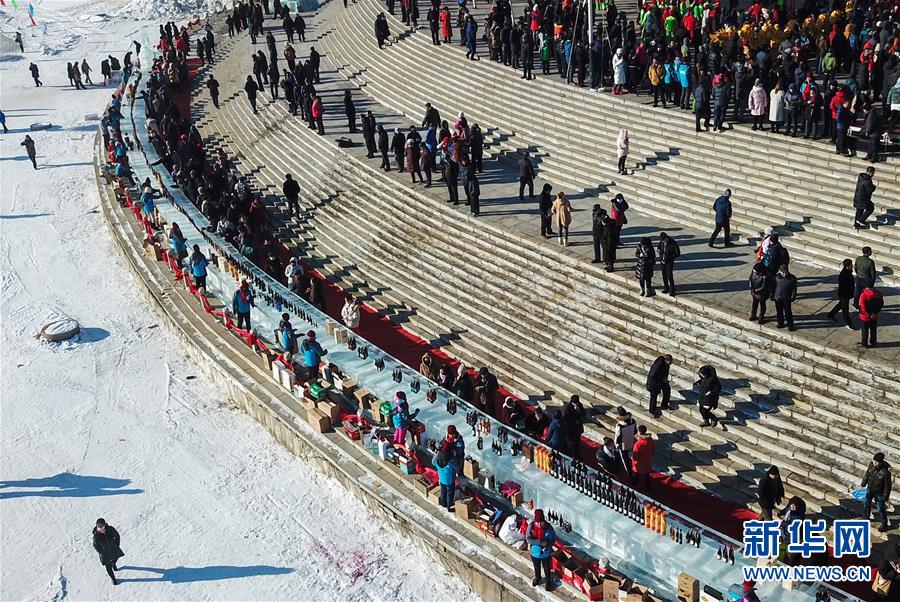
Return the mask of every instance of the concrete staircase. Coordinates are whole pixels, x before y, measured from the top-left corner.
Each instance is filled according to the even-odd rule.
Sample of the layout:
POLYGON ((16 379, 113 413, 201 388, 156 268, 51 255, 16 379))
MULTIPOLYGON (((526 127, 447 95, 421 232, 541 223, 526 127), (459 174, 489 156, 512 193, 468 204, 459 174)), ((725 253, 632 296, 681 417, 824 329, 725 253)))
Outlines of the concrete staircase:
POLYGON ((855 256, 864 244, 873 248, 885 282, 896 283, 895 273, 900 264, 900 240, 894 223, 899 212, 894 200, 900 197, 900 172, 894 159, 877 166, 876 214, 882 221, 878 228, 856 233, 851 226, 853 217, 852 200, 857 174, 867 166, 864 161, 835 156, 824 143, 751 132, 743 126, 722 134, 694 134, 692 115, 675 109, 654 109, 634 101, 564 85, 557 77, 539 77, 538 81, 524 82, 509 68, 486 60, 467 62, 455 44, 432 46, 426 32, 414 32, 395 19, 391 20, 393 43, 379 52, 371 34, 373 16, 382 10, 377 0, 361 0, 350 9, 323 13, 322 18, 328 29, 320 41, 342 74, 383 104, 418 120, 427 101, 449 116, 464 110, 470 123, 476 122, 502 134, 500 145, 512 154, 528 149, 539 156, 541 177, 568 189, 595 191, 603 196, 622 192, 637 211, 693 227, 712 223, 712 201, 726 188, 733 189, 735 210, 732 227, 742 238, 755 239, 768 224, 789 236, 784 242, 795 258, 832 266, 838 258, 855 256), (633 176, 616 175, 614 141, 620 127, 630 129, 633 176))
MULTIPOLYGON (((609 274, 510 234, 453 213, 437 199, 408 189, 340 150, 288 115, 284 104, 268 104, 254 117, 243 97, 226 101, 222 110, 208 116, 197 126, 213 144, 220 143, 261 190, 277 197, 283 172, 291 172, 301 183, 306 204, 305 220, 298 228, 287 222, 281 235, 311 254, 328 278, 362 295, 365 302, 468 364, 490 366, 506 386, 524 397, 552 397, 551 405, 576 393, 596 409, 588 434, 596 439, 612 430, 614 407, 623 403, 660 435, 660 466, 730 499, 751 503, 755 479, 772 463, 780 465, 789 491, 803 496, 813 509, 835 518, 859 511, 845 494, 859 479, 875 448, 895 457, 900 453, 900 435, 890 427, 900 420, 900 387, 895 372, 775 331, 746 330, 744 322, 686 299, 639 299, 621 274, 609 274), (700 430, 691 387, 697 367, 708 362, 718 367, 727 392, 720 405, 728 414, 728 430, 700 430), (646 411, 645 373, 654 356, 667 352, 674 354, 673 381, 677 409, 652 422, 646 411)), ((224 56, 216 70, 241 69, 239 57, 224 56)))

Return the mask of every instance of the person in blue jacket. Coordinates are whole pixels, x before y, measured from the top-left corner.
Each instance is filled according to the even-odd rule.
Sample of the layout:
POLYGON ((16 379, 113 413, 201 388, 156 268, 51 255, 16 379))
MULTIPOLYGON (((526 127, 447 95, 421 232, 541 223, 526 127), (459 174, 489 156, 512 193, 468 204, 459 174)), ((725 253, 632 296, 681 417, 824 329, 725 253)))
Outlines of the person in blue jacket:
POLYGON ((150 186, 145 186, 139 200, 145 218, 155 226, 156 225, 155 214, 155 199, 159 198, 159 194, 155 193, 150 186))
POLYGON ((296 353, 296 334, 293 327, 290 322, 290 315, 287 313, 283 313, 277 331, 279 343, 280 343, 285 352, 296 353))
POLYGON ((198 244, 193 245, 193 252, 189 260, 188 265, 194 280, 195 286, 198 288, 205 288, 206 282, 208 260, 201 251, 198 244))
POLYGON ((183 259, 187 257, 188 253, 186 240, 177 223, 173 222, 170 229, 169 235, 169 239, 177 266, 181 269, 183 259))
POLYGON ((448 511, 452 511, 454 501, 455 489, 455 482, 457 474, 457 469, 452 459, 452 455, 449 449, 449 445, 444 445, 435 455, 432 462, 437 471, 440 488, 439 506, 446 508, 448 511))
POLYGON ((532 586, 537 586, 542 580, 542 567, 545 580, 545 590, 552 591, 551 553, 553 544, 556 540, 556 536, 552 526, 544 520, 544 513, 542 509, 535 509, 533 520, 528 524, 525 535, 527 544, 529 545, 535 576, 532 582, 532 586))
POLYGON ((254 294, 246 280, 242 280, 240 286, 233 295, 232 304, 233 313, 237 316, 237 328, 245 330, 249 332, 251 328, 251 308, 255 306, 254 299, 254 294))
POLYGON ((724 230, 725 247, 730 247, 734 245, 730 242, 730 220, 732 216, 732 207, 730 199, 732 192, 730 189, 726 189, 723 195, 717 198, 713 206, 715 214, 715 228, 708 242, 708 247, 713 247, 719 232, 724 230))
POLYGON ((304 364, 309 374, 314 375, 318 369, 319 364, 323 356, 327 355, 327 351, 320 345, 316 339, 316 333, 312 330, 307 331, 307 338, 301 343, 300 348, 304 358, 304 364))
POLYGON ((675 68, 679 83, 681 87, 681 92, 679 102, 680 109, 688 109, 690 105, 691 90, 690 79, 690 70, 689 66, 686 62, 682 62, 680 58, 675 58, 675 68))
POLYGON ((566 452, 566 444, 565 429, 562 420, 562 412, 557 410, 554 414, 548 427, 546 437, 546 443, 556 450, 566 452))

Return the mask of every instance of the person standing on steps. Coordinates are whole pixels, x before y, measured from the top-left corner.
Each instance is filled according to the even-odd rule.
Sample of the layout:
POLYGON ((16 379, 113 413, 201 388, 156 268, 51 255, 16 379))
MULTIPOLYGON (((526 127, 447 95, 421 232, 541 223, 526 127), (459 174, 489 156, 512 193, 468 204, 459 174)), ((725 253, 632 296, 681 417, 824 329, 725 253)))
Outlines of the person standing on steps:
POLYGON ((519 160, 517 164, 519 181, 519 200, 523 202, 525 186, 529 188, 529 198, 534 198, 534 185, 535 171, 531 161, 529 153, 525 152, 519 160))
POLYGON ((25 147, 26 153, 33 166, 33 169, 37 170, 38 168, 36 162, 36 152, 34 140, 29 136, 31 135, 26 135, 24 139, 19 145, 25 147))
POLYGON ((604 225, 608 217, 607 211, 602 208, 600 204, 594 204, 592 210, 592 237, 594 256, 591 263, 600 264, 603 260, 604 238, 605 234, 604 225))
POLYGON ((854 270, 856 274, 853 307, 859 309, 859 299, 862 292, 865 288, 873 287, 875 282, 877 269, 875 263, 871 258, 872 251, 870 247, 866 246, 862 248, 862 255, 857 258, 854 264, 854 270))
POLYGON ((542 188, 538 201, 539 207, 541 235, 547 240, 554 235, 551 224, 552 222, 552 213, 553 199, 551 195, 552 187, 549 183, 545 183, 542 188))
POLYGON ((426 128, 433 128, 437 131, 440 127, 441 121, 439 111, 429 103, 425 103, 426 111, 421 124, 421 127, 426 128))
POLYGON ((703 420, 700 427, 717 426, 719 421, 712 411, 717 408, 721 390, 721 383, 717 376, 715 368, 709 365, 704 365, 698 370, 699 379, 695 385, 698 392, 698 407, 703 420))
POLYGON ((570 202, 565 196, 564 191, 559 191, 552 205, 551 212, 555 218, 557 229, 559 244, 564 247, 568 246, 569 225, 571 224, 572 214, 572 207, 570 202))
MULTIPOLYGON (((306 25, 305 21, 302 15, 298 12, 295 18, 294 23, 294 28, 297 35, 299 41, 304 42, 306 41, 305 37, 306 25)), ((387 27, 387 23, 385 18, 385 28, 387 27)), ((384 37, 387 38, 387 35, 384 37)))
POLYGON ((394 132, 391 142, 391 149, 393 153, 397 168, 400 172, 404 171, 404 163, 405 151, 406 137, 398 126, 394 132))
POLYGON ((466 57, 470 60, 478 60, 477 51, 477 25, 475 19, 471 14, 467 14, 465 22, 464 37, 466 41, 467 49, 466 57))
POLYGON ((311 114, 316 126, 318 135, 323 136, 325 132, 323 120, 325 110, 321 98, 314 91, 311 96, 311 114))
POLYGON ((786 496, 778 467, 772 465, 768 470, 765 476, 761 477, 757 489, 758 502, 761 509, 759 516, 759 520, 773 520, 773 510, 782 503, 782 499, 786 496))
POLYGON ((289 13, 283 18, 282 25, 285 32, 287 38, 287 42, 292 44, 294 41, 294 22, 292 18, 289 13))
POLYGON ((627 175, 626 162, 630 147, 630 140, 628 130, 623 128, 620 128, 616 144, 618 161, 618 173, 622 175, 627 175))
POLYGON ((464 184, 466 189, 466 193, 469 198, 470 212, 471 216, 478 217, 480 214, 480 185, 474 167, 470 164, 466 172, 466 180, 464 184))
POLYGON ((661 232, 659 236, 659 242, 657 248, 657 255, 660 265, 663 281, 663 287, 662 292, 673 297, 676 296, 674 280, 674 262, 680 255, 680 247, 677 241, 673 238, 669 236, 665 232, 661 232))
POLYGON ((787 326, 789 331, 794 331, 795 329, 792 311, 792 303, 797 299, 797 280, 795 276, 789 272, 788 265, 782 265, 779 268, 775 281, 775 288, 773 294, 777 317, 777 327, 780 328, 787 326))
POLYGON ((484 137, 479 125, 476 123, 470 128, 469 139, 469 145, 472 168, 478 173, 483 173, 483 167, 484 137))
POLYGON ((708 78, 702 78, 695 86, 693 92, 695 111, 695 124, 696 132, 701 132, 701 121, 704 121, 704 125, 705 131, 709 132, 710 112, 710 94, 708 78))
POLYGON ((361 120, 362 122, 362 130, 367 152, 367 158, 373 158, 377 151, 376 136, 376 121, 370 110, 363 113, 361 120))
POLYGON ((649 297, 653 296, 652 279, 656 258, 652 243, 649 237, 642 237, 639 242, 636 252, 637 261, 635 267, 635 274, 640 284, 642 297, 649 297))
POLYGON ((378 141, 378 148, 382 158, 381 168, 388 173, 390 170, 390 161, 389 156, 390 146, 387 131, 380 124, 376 126, 378 141))
POLYGON ((623 195, 619 192, 611 201, 611 206, 610 215, 616 225, 615 234, 613 245, 616 249, 621 245, 621 231, 624 225, 628 223, 626 213, 629 208, 629 206, 623 195))
POLYGON ((313 82, 317 84, 320 83, 320 73, 321 57, 320 53, 316 51, 315 47, 311 47, 308 60, 309 64, 312 69, 313 77, 313 82))
POLYGON ((529 546, 534 570, 534 578, 531 584, 535 587, 544 581, 546 591, 553 591, 553 576, 551 570, 551 556, 553 544, 556 540, 555 532, 552 526, 545 521, 543 509, 535 509, 533 520, 526 526, 526 541, 529 546))
POLYGON ((344 95, 344 108, 348 123, 348 129, 350 133, 356 133, 357 129, 356 124, 356 109, 351 94, 351 89, 346 89, 344 95))
POLYGON ((300 213, 299 197, 300 191, 300 186, 298 182, 291 177, 293 176, 289 173, 285 175, 285 180, 282 186, 282 191, 288 203, 288 211, 290 215, 299 217, 300 213))
POLYGON ((34 63, 30 63, 29 70, 34 81, 36 87, 40 87, 43 85, 40 79, 40 75, 38 66, 34 63))
POLYGON ((761 79, 757 79, 754 86, 750 92, 749 97, 749 104, 751 115, 753 119, 753 125, 751 129, 755 131, 760 130, 764 130, 764 121, 768 106, 768 96, 764 87, 761 79))
POLYGON ((258 114, 257 107, 257 95, 259 88, 251 75, 248 75, 244 87, 249 102, 254 114, 258 114))
POLYGON ((865 118, 860 137, 865 137, 869 139, 869 148, 865 160, 874 164, 878 162, 880 145, 884 130, 884 124, 878 112, 871 105, 867 104, 863 107, 865 118))
POLYGON ((95 550, 99 555, 101 563, 105 568, 114 586, 118 584, 115 573, 118 569, 117 564, 118 559, 124 556, 120 546, 120 536, 116 529, 106 523, 105 519, 99 517, 92 532, 92 544, 95 550))
POLYGON ((749 279, 749 283, 752 301, 751 313, 749 317, 750 321, 757 321, 761 325, 765 323, 766 303, 769 297, 771 289, 771 280, 766 266, 762 262, 754 264, 749 279))
POLYGON ((853 199, 853 205, 855 209, 854 228, 857 230, 869 227, 867 220, 874 211, 875 207, 871 199, 876 187, 872 179, 875 173, 875 167, 868 167, 864 173, 859 173, 853 199))
POLYGON ((715 200, 713 207, 715 214, 715 228, 708 242, 708 247, 713 247, 716 239, 720 232, 724 230, 725 248, 733 246, 730 240, 730 220, 732 216, 732 205, 730 200, 732 193, 731 189, 726 189, 722 195, 715 200))
POLYGON ((858 346, 864 348, 871 348, 877 346, 877 324, 878 316, 884 305, 883 294, 872 285, 868 285, 862 292, 859 299, 859 311, 858 315, 861 325, 861 340, 858 346))
POLYGON ((670 409, 670 405, 671 387, 669 381, 669 375, 670 369, 673 359, 671 355, 667 354, 656 358, 649 370, 646 383, 646 387, 650 395, 649 412, 654 418, 658 418, 662 415, 659 409, 665 410, 670 409), (660 392, 662 395, 662 402, 658 410, 657 407, 657 402, 660 392))
POLYGON ((255 305, 253 292, 246 280, 242 280, 240 286, 235 292, 232 299, 232 307, 234 315, 237 317, 237 328, 245 330, 249 332, 251 329, 251 310, 255 305))
POLYGON ((459 164, 450 157, 448 157, 444 162, 443 174, 444 180, 448 189, 448 193, 449 197, 448 202, 452 202, 454 205, 458 205, 459 199, 458 185, 459 175, 459 164))
POLYGON ((530 32, 525 32, 522 37, 521 50, 520 54, 523 73, 521 79, 532 80, 533 60, 534 53, 533 42, 533 38, 530 32))
POLYGON ((390 36, 388 23, 386 17, 382 11, 376 18, 374 24, 374 29, 379 49, 383 49, 385 42, 390 36))
POLYGON ((210 94, 213 104, 216 109, 219 109, 219 82, 214 78, 213 74, 210 74, 209 78, 205 84, 210 94))
POLYGON ((279 100, 279 92, 278 94, 279 87, 280 73, 276 58, 273 53, 272 59, 269 63, 268 69, 269 89, 270 96, 275 100, 279 100))
POLYGON ((884 453, 878 452, 874 456, 859 486, 867 488, 863 506, 863 518, 867 521, 871 520, 871 509, 873 502, 879 515, 880 521, 879 532, 886 532, 889 528, 886 505, 889 499, 892 488, 891 466, 886 462, 884 453))
POLYGON ((853 271, 853 262, 849 259, 843 259, 842 268, 838 276, 837 296, 838 301, 828 314, 830 320, 835 321, 837 313, 840 310, 845 323, 845 327, 850 330, 855 330, 849 314, 849 309, 850 303, 854 296, 855 285, 853 271))
POLYGON ((424 182, 420 166, 420 146, 416 136, 411 135, 407 137, 404 152, 406 161, 406 171, 410 174, 412 183, 415 183, 418 175, 418 182, 424 182))

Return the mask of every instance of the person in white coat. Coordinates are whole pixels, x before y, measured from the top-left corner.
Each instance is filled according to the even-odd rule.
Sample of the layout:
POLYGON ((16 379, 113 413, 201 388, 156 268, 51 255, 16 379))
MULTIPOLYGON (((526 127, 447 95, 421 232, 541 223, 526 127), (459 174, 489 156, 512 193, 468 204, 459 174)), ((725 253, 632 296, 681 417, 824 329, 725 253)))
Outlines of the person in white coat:
POLYGON ((785 110, 783 97, 784 95, 780 82, 779 81, 770 93, 769 104, 769 119, 773 133, 778 133, 779 127, 783 123, 784 119, 785 110))
POLYGON ((348 295, 341 312, 342 319, 349 329, 353 330, 359 327, 361 317, 359 304, 353 295, 348 295))
POLYGON ((626 70, 624 53, 622 48, 618 48, 612 60, 613 73, 614 77, 614 84, 612 94, 621 94, 626 83, 626 70))
POLYGON ((629 154, 630 142, 629 134, 627 129, 621 128, 618 135, 616 144, 618 161, 618 174, 627 175, 627 171, 625 167, 628 154, 629 154))
POLYGON ((768 95, 765 90, 760 79, 757 79, 749 95, 749 105, 751 114, 753 118, 752 130, 764 130, 764 118, 768 105, 768 95))
POLYGON ((499 537, 506 544, 519 549, 524 549, 525 545, 525 537, 522 532, 521 525, 522 520, 517 514, 513 513, 507 517, 500 528, 499 537))

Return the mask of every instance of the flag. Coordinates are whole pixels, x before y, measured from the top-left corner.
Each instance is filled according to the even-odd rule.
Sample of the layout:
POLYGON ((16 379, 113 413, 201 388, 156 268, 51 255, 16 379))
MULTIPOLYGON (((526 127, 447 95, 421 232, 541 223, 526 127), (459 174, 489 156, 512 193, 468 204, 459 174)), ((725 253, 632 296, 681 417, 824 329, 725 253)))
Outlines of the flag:
POLYGON ((0 7, 5 6, 6 6, 5 0, 0 0, 0 7))
POLYGON ((16 12, 18 9, 17 0, 11 0, 12 6, 16 12))
POLYGON ((34 9, 33 4, 30 2, 29 1, 28 8, 28 12, 30 17, 34 17, 35 12, 34 9))

